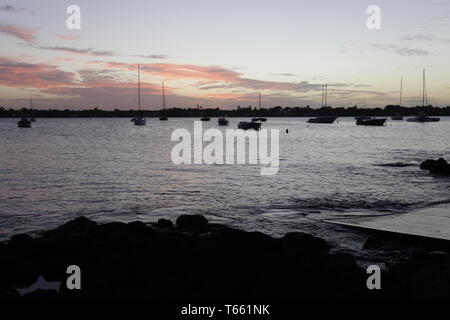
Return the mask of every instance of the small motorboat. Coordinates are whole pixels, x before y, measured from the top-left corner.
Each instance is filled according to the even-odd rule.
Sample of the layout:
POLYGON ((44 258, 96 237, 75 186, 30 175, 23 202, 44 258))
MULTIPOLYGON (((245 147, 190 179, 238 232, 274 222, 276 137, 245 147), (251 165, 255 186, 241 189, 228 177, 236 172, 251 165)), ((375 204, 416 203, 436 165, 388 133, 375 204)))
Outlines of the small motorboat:
POLYGON ((258 121, 265 122, 267 121, 267 118, 261 117, 255 117, 257 118, 252 118, 253 123, 254 122, 258 121))
POLYGON ((355 117, 355 120, 368 120, 373 118, 369 116, 357 116, 359 117, 355 117))
POLYGON ((31 128, 31 123, 30 119, 26 118, 20 118, 22 119, 18 121, 18 127, 21 128, 31 128))
POLYGON ((401 115, 399 114, 395 114, 397 115, 392 116, 391 119, 392 120, 400 121, 404 119, 405 118, 401 115))
POLYGON ((210 121, 210 117, 203 116, 200 120, 203 121, 210 121))
POLYGON ((134 124, 137 126, 145 126, 146 124, 146 119, 141 116, 140 116, 136 118, 135 117, 134 124))
POLYGON ((387 119, 385 118, 371 118, 369 119, 361 119, 356 121, 357 126, 358 125, 371 126, 383 126, 387 119))
POLYGON ((218 120, 218 125, 221 126, 227 126, 228 124, 228 120, 226 118, 222 117, 221 116, 218 120))
POLYGON ((241 121, 243 122, 239 122, 238 127, 239 129, 246 130, 253 129, 259 131, 261 127, 261 123, 257 122, 253 122, 241 121))
POLYGON ((164 116, 159 117, 159 120, 162 121, 167 121, 168 119, 168 117, 164 116))
POLYGON ((407 118, 407 122, 419 122, 423 123, 428 122, 439 122, 440 120, 440 118, 434 117, 429 117, 423 114, 421 114, 419 115, 411 118, 407 118))
POLYGON ((330 116, 318 116, 320 117, 311 118, 306 122, 311 123, 328 124, 330 124, 334 123, 334 122, 337 118, 338 117, 330 116))

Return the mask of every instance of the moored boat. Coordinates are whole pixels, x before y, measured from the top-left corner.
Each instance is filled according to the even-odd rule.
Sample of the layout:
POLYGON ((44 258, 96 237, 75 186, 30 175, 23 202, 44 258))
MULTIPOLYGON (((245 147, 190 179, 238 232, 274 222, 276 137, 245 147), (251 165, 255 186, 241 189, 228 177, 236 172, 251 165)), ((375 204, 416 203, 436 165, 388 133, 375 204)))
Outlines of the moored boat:
POLYGON ((166 113, 165 96, 164 82, 162 80, 162 97, 163 107, 161 115, 159 116, 159 120, 162 121, 167 121, 168 119, 169 118, 165 115, 166 113))
POLYGON ((423 114, 419 114, 419 115, 415 117, 407 118, 407 122, 419 122, 423 123, 428 122, 439 122, 440 120, 440 118, 434 117, 430 117, 423 114))
POLYGON ((385 123, 387 119, 385 118, 372 118, 370 119, 361 119, 356 121, 356 125, 371 126, 383 126, 385 123))
MULTIPOLYGON (((253 119, 252 117, 252 122, 260 121, 262 122, 266 122, 267 120, 267 118, 261 117, 254 117, 253 119)), ((258 110, 261 110, 261 105, 262 107, 261 100, 261 95, 259 91, 258 93, 258 110)))
POLYGON ((393 116, 392 115, 391 120, 395 120, 400 121, 398 120, 402 120, 405 118, 401 115, 398 114, 393 116))
POLYGON ((260 130, 261 124, 262 123, 257 122, 253 122, 241 121, 243 122, 239 122, 238 127, 239 129, 246 130, 252 129, 255 130, 260 130))
MULTIPOLYGON (((134 124, 137 126, 145 126, 146 124, 146 119, 140 114, 138 117, 134 118, 134 124)), ((140 67, 138 64, 138 104, 139 114, 141 109, 140 88, 140 67)))
MULTIPOLYGON (((403 81, 403 77, 401 77, 400 90, 399 103, 399 107, 401 107, 402 101, 402 95, 403 81)), ((404 119, 404 117, 399 113, 398 113, 391 117, 391 120, 394 120, 399 121, 404 119)))
POLYGON ((18 127, 21 128, 31 128, 31 122, 29 118, 20 118, 22 119, 18 121, 18 127))
MULTIPOLYGON (((422 123, 429 122, 439 122, 441 118, 435 117, 430 117, 421 112, 415 117, 407 118, 407 122, 418 122, 422 123)), ((426 84, 425 73, 425 69, 423 69, 423 92, 422 103, 422 107, 424 107, 428 105, 427 94, 426 84)))
POLYGON ((221 116, 218 120, 218 125, 221 126, 227 126, 228 124, 228 120, 226 118, 222 117, 221 116))
POLYGON ((368 120, 373 118, 369 116, 358 116, 354 118, 356 119, 354 120, 368 120))
POLYGON ((306 121, 309 123, 315 123, 326 124, 330 124, 334 123, 334 122, 337 118, 338 117, 330 116, 320 116, 318 117, 310 118, 310 119, 306 121))
POLYGON ((146 124, 146 119, 140 116, 141 117, 137 117, 134 121, 134 124, 138 126, 145 126, 146 124))
POLYGON ((255 117, 257 118, 252 118, 252 119, 253 122, 257 121, 266 122, 267 120, 267 118, 261 117, 255 117))
MULTIPOLYGON (((338 118, 334 116, 318 116, 316 117, 311 118, 306 122, 310 123, 321 124, 332 124, 338 118)), ((328 93, 327 87, 327 83, 323 84, 322 84, 321 88, 322 92, 322 108, 328 107, 327 106, 327 91, 328 93)))

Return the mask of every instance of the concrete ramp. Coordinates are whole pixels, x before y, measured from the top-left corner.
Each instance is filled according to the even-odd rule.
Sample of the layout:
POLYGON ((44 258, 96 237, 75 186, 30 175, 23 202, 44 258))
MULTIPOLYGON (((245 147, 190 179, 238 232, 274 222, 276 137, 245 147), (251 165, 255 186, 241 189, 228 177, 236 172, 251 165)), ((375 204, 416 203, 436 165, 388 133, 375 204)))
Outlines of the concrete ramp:
POLYGON ((371 230, 395 233, 413 236, 417 236, 443 240, 450 240, 450 207, 437 206, 421 209, 403 214, 396 214, 385 216, 365 218, 361 217, 357 218, 342 219, 326 220, 326 222, 341 225, 371 230))

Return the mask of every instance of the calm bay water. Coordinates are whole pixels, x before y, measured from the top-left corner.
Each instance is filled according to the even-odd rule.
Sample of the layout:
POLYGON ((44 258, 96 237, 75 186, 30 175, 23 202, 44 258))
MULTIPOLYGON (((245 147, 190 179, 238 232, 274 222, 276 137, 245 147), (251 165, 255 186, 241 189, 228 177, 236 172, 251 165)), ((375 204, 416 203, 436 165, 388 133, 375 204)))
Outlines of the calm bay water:
MULTIPOLYGON (((0 119, 0 240, 13 234, 51 228, 83 215, 100 222, 141 220, 148 223, 164 216, 173 220, 180 214, 197 213, 206 215, 210 220, 277 235, 292 231, 307 231, 344 244, 351 237, 344 229, 331 226, 321 221, 328 218, 368 215, 400 214, 416 209, 450 202, 450 179, 431 176, 417 167, 425 158, 448 157, 450 150, 450 119, 443 117, 439 123, 409 123, 402 121, 389 121, 385 127, 363 127, 355 125, 353 118, 339 118, 336 125, 308 125, 303 118, 269 118, 263 128, 280 128, 280 169, 276 176, 260 176, 260 165, 173 165, 170 156, 175 142, 170 141, 172 130, 184 127, 192 132, 194 118, 180 118, 162 122, 157 119, 147 119, 147 127, 136 127, 127 119, 37 119, 32 129, 17 129, 17 119, 0 119)), ((212 118, 210 122, 203 122, 204 128, 217 127, 217 118, 212 118)), ((235 128, 242 119, 230 118, 229 128, 235 128)))

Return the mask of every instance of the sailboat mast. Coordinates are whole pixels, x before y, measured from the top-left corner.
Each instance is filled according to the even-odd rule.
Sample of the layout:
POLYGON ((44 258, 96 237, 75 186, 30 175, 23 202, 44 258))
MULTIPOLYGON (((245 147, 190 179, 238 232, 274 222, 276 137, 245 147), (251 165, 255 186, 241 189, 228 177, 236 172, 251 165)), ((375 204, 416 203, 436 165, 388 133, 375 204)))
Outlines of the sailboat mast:
POLYGON ((402 91, 403 77, 401 77, 400 93, 399 102, 399 106, 401 106, 402 102, 402 91))
POLYGON ((259 97, 259 109, 261 109, 261 97, 260 92, 258 93, 259 97))
POLYGON ((324 105, 324 84, 321 84, 321 95, 322 93, 321 99, 322 97, 321 107, 325 106, 324 105))
POLYGON ((140 112, 141 106, 140 91, 140 66, 138 63, 138 106, 140 112))
POLYGON ((32 96, 30 96, 30 108, 33 109, 33 103, 32 96))
POLYGON ((163 105, 163 109, 167 108, 166 107, 165 102, 165 94, 164 81, 162 81, 162 91, 163 105))
POLYGON ((423 99, 423 104, 421 105, 425 106, 425 69, 423 69, 423 97, 422 101, 423 99))
POLYGON ((327 105, 327 82, 325 85, 325 108, 327 105))

